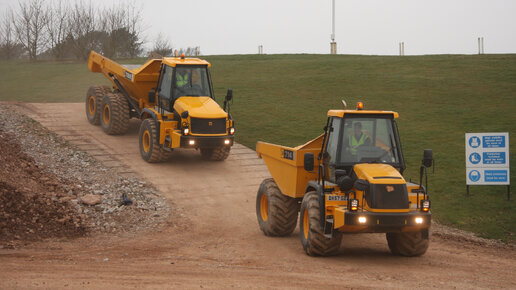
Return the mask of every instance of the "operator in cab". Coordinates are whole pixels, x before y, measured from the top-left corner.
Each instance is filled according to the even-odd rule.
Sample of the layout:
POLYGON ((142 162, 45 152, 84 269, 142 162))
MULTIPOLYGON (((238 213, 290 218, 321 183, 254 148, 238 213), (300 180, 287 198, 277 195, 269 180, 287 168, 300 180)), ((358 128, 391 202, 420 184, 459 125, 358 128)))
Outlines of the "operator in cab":
POLYGON ((361 122, 355 122, 353 125, 354 130, 352 135, 350 136, 349 137, 349 144, 350 152, 353 156, 357 154, 357 148, 362 145, 370 145, 371 142, 370 138, 365 135, 362 130, 362 126, 361 122))

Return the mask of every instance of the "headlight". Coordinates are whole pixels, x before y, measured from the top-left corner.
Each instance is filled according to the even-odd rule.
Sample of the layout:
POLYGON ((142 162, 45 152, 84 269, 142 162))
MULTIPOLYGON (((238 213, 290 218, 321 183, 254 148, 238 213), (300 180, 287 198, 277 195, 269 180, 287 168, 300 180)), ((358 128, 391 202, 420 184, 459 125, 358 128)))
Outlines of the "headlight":
POLYGON ((365 218, 367 217, 361 216, 358 218, 358 222, 362 224, 366 223, 367 219, 365 218))
POLYGON ((235 128, 232 127, 229 129, 229 132, 232 136, 235 132, 235 128))
POLYGON ((224 142, 225 145, 229 145, 231 141, 229 139, 225 139, 224 142))
POLYGON ((189 145, 195 145, 195 141, 193 140, 189 140, 189 145))
POLYGON ((422 224, 423 222, 423 218, 421 217, 416 217, 415 220, 416 224, 422 224))
POLYGON ((190 134, 189 133, 189 128, 184 128, 183 130, 183 134, 186 135, 190 134))

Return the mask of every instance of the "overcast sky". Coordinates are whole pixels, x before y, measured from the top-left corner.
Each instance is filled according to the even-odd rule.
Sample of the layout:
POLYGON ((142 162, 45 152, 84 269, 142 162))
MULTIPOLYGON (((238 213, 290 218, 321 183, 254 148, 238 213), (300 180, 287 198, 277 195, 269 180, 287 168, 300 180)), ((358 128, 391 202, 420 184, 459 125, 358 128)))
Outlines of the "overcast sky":
MULTIPOLYGON (((337 50, 340 54, 394 55, 399 53, 398 42, 405 42, 405 55, 434 54, 474 54, 478 52, 477 37, 484 37, 485 53, 516 53, 516 0, 336 0, 336 34, 337 50)), ((151 46, 158 33, 165 35, 176 47, 199 46, 203 55, 222 54, 253 54, 258 52, 258 45, 263 45, 264 53, 329 53, 331 29, 331 0, 183 0, 134 0, 135 5, 142 9, 147 45, 151 46)), ((0 0, 0 11, 5 11, 9 5, 15 7, 19 0, 0 0)), ((90 0, 96 6, 112 5, 120 0, 90 0)))

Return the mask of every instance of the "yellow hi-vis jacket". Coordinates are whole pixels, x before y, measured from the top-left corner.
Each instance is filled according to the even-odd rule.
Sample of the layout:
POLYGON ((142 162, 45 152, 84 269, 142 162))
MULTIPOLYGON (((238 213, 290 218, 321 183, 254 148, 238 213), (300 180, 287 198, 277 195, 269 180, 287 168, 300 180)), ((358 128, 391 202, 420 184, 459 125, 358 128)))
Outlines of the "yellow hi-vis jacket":
POLYGON ((353 133, 350 137, 350 144, 351 150, 350 150, 352 155, 356 155, 357 151, 357 148, 365 143, 366 136, 362 133, 360 138, 359 139, 358 141, 353 133))
POLYGON ((188 82, 188 74, 186 74, 183 76, 182 76, 179 74, 177 74, 176 77, 176 85, 177 87, 181 87, 185 86, 188 82))

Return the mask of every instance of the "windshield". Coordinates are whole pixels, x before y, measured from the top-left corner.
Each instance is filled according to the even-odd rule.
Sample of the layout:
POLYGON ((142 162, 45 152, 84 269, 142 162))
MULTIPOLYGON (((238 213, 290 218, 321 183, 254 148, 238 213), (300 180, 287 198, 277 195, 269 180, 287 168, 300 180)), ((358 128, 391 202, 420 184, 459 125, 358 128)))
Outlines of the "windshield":
POLYGON ((207 67, 203 66, 202 67, 186 66, 177 66, 175 70, 175 74, 174 93, 174 98, 178 98, 184 96, 205 96, 212 97, 211 94, 210 83, 208 77, 207 67))
POLYGON ((331 124, 330 135, 327 142, 327 151, 330 163, 336 166, 343 165, 350 165, 358 163, 385 163, 395 165, 400 165, 399 149, 397 146, 392 117, 379 115, 371 116, 360 115, 351 117, 346 116, 344 119, 333 117, 331 124))

